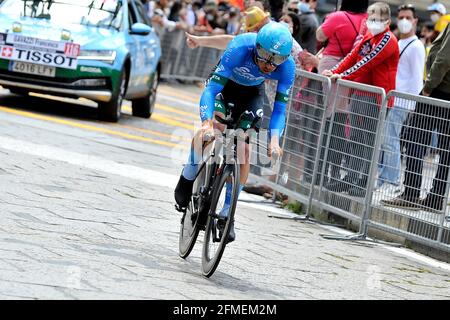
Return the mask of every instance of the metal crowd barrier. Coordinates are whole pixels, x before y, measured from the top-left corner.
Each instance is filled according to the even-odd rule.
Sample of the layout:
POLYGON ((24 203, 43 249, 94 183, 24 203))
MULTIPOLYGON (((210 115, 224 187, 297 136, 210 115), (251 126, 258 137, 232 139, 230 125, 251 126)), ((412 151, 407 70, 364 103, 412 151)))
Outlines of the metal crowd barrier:
POLYGON ((187 46, 184 31, 180 30, 176 30, 171 32, 165 31, 160 35, 161 46, 162 50, 161 68, 161 78, 166 79, 172 79, 192 81, 204 81, 212 72, 214 67, 219 61, 222 51, 217 49, 201 47, 194 49, 189 49, 187 46))
POLYGON ((333 103, 333 112, 327 120, 328 127, 321 133, 327 136, 323 152, 324 156, 320 173, 320 181, 318 189, 314 198, 316 207, 334 212, 350 220, 361 222, 368 209, 369 199, 372 188, 369 177, 374 169, 372 164, 376 158, 376 146, 379 139, 378 131, 385 113, 384 103, 385 99, 384 89, 342 80, 338 80, 335 90, 336 94, 333 103))
POLYGON ((448 200, 450 157, 450 102, 393 91, 389 93, 388 99, 395 99, 394 108, 389 110, 384 129, 379 133, 383 142, 381 147, 382 157, 378 158, 379 174, 374 180, 384 184, 374 192, 371 204, 372 209, 368 218, 368 226, 411 239, 424 244, 439 248, 449 249, 450 239, 450 221, 445 221, 449 216, 448 200), (401 194, 406 196, 402 204, 394 200, 401 194), (437 133, 437 140, 432 139, 437 133))
MULTIPOLYGON (((355 237, 366 238, 369 228, 379 230, 449 252, 450 248, 450 212, 447 205, 449 197, 450 137, 450 102, 421 96, 390 92, 387 96, 382 88, 341 80, 331 85, 329 78, 297 69, 295 82, 286 112, 286 126, 281 142, 284 153, 277 166, 273 166, 263 148, 253 147, 251 157, 251 175, 253 179, 305 205, 307 218, 316 210, 328 211, 359 224, 359 234, 355 237), (406 190, 416 200, 406 199, 411 207, 396 207, 389 202, 406 190)), ((208 77, 220 57, 220 51, 208 48, 199 48, 192 50, 186 47, 184 33, 176 31, 162 35, 163 57, 162 77, 182 80, 203 81, 208 77)), ((268 127, 276 83, 268 81, 266 85, 263 128, 268 127)), ((267 143, 267 131, 261 130, 258 139, 259 143, 267 143)))
MULTIPOLYGON (((321 133, 325 119, 325 111, 328 101, 327 93, 330 89, 330 79, 303 71, 297 70, 295 82, 290 97, 290 103, 286 112, 286 127, 281 142, 283 156, 274 169, 263 149, 251 148, 255 151, 251 161, 253 167, 258 174, 251 176, 256 180, 302 203, 310 210, 309 206, 313 195, 311 186, 314 178, 318 175, 319 167, 319 147, 321 143, 321 133)), ((269 81, 266 86, 265 110, 269 110, 273 102, 273 98, 276 87, 269 81)), ((259 135, 258 143, 267 143, 267 133, 262 130, 259 135)), ((265 120, 270 119, 270 112, 265 112, 265 120)), ((267 128, 267 121, 262 128, 267 128)))

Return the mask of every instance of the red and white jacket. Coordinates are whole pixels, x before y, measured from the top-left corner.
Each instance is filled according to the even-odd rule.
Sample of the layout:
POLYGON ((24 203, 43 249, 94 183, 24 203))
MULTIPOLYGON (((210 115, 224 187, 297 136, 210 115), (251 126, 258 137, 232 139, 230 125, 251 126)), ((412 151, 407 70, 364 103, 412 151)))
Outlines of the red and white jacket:
MULTIPOLYGON (((399 48, 397 40, 394 34, 387 28, 385 31, 375 36, 368 32, 348 55, 337 65, 331 71, 335 74, 340 74, 344 80, 348 80, 383 88, 387 94, 396 88, 396 77, 399 58, 399 48)), ((393 103, 389 103, 390 108, 393 103)))

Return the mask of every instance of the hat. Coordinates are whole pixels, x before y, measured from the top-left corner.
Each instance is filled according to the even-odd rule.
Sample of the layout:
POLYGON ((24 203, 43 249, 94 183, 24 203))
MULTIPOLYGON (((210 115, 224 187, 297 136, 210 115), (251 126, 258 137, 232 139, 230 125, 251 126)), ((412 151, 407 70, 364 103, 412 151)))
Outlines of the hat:
POLYGON ((244 12, 245 18, 245 31, 250 32, 261 26, 265 19, 269 17, 270 13, 265 12, 259 8, 254 6, 249 8, 244 12))
POLYGON ((427 10, 430 11, 436 11, 444 15, 446 14, 446 9, 444 5, 440 3, 435 3, 429 6, 428 6, 427 10))

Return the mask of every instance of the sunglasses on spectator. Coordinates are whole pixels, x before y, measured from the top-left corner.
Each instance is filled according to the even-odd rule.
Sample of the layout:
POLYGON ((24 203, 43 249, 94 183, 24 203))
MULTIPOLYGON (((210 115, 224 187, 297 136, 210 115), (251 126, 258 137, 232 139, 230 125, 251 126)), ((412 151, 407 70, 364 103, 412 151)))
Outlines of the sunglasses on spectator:
POLYGON ((372 23, 376 23, 378 22, 385 23, 389 20, 370 19, 367 19, 367 22, 372 23))
POLYGON ((416 11, 415 6, 411 4, 403 4, 398 7, 398 11, 406 10, 410 10, 414 12, 415 13, 416 11))

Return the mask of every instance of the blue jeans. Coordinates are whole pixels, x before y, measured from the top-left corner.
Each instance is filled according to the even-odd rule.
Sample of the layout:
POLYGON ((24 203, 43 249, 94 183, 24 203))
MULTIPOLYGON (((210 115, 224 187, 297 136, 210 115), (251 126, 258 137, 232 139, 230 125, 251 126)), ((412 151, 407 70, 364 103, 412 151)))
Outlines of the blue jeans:
POLYGON ((400 135, 403 124, 408 116, 409 110, 395 106, 393 108, 389 109, 385 125, 385 136, 381 148, 381 159, 379 167, 378 166, 379 172, 378 181, 377 185, 380 186, 386 182, 396 185, 400 185, 401 164, 400 135))

